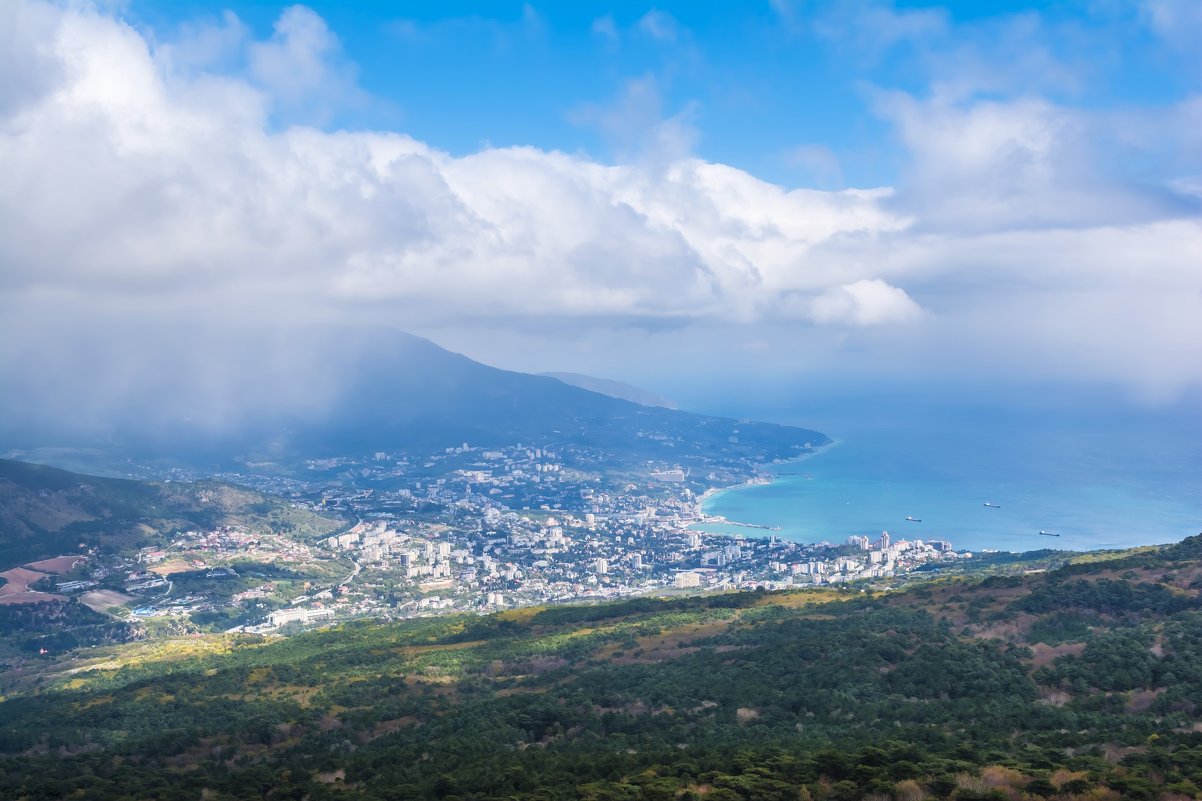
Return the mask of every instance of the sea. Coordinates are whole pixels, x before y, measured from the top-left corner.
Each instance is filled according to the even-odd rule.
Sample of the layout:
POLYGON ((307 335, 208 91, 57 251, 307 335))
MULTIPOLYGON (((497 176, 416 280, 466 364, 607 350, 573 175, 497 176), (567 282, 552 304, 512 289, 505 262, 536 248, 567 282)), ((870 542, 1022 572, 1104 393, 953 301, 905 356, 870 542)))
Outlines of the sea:
POLYGON ((885 530, 894 539, 949 540, 957 550, 1023 552, 1048 548, 1071 550, 1114 549, 1173 542, 1202 532, 1202 417, 1192 409, 1102 411, 1086 407, 1061 406, 1053 410, 1022 410, 879 403, 810 410, 780 421, 822 430, 836 442, 813 455, 767 468, 775 475, 772 483, 728 489, 709 496, 702 507, 706 513, 777 530, 708 523, 697 528, 720 533, 778 537, 799 542, 844 542, 851 534, 877 538, 885 530))

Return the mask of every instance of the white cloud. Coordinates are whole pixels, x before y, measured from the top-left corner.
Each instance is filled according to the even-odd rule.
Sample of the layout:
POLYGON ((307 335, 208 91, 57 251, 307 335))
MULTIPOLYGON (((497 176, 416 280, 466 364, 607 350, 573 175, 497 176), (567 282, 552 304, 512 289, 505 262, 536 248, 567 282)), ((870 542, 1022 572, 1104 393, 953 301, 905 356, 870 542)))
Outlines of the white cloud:
POLYGON ((593 33, 612 43, 617 41, 620 37, 613 15, 604 15, 593 20, 590 28, 593 33))
MULTIPOLYGON (((922 100, 901 92, 879 94, 876 105, 880 114, 894 124, 909 156, 899 200, 931 226, 979 230, 1108 224, 1120 221, 1141 222, 1189 212, 1188 199, 1130 180, 1113 160, 1114 149, 1126 149, 1133 158, 1143 150, 1141 139, 1165 137, 1163 124, 1184 115, 1180 109, 1140 110, 1130 117, 1162 121, 1146 128, 1123 119, 1065 108, 1037 98, 951 102, 942 98, 922 100), (1106 141, 1124 131, 1128 139, 1120 145, 1106 141)), ((1193 136, 1183 128, 1177 137, 1193 136)))
POLYGON ((251 44, 249 52, 249 72, 253 80, 267 91, 284 113, 307 122, 324 122, 335 108, 362 102, 365 96, 357 87, 354 67, 341 60, 341 47, 339 41, 320 16, 304 6, 295 5, 286 9, 276 21, 271 39, 251 44))
POLYGON ((1194 0, 1144 0, 1140 7, 1143 17, 1154 31, 1173 46, 1196 54, 1198 38, 1202 36, 1202 5, 1194 0))
POLYGON ((569 113, 569 119, 576 124, 596 127, 611 145, 619 159, 625 161, 638 161, 648 164, 663 164, 690 156, 699 136, 694 120, 698 112, 698 105, 692 102, 672 115, 665 112, 661 88, 655 76, 650 74, 626 82, 620 95, 609 104, 583 104, 569 113))
POLYGON ((806 171, 813 182, 822 187, 841 187, 844 183, 842 166, 838 157, 830 148, 822 145, 806 144, 790 148, 784 155, 785 162, 790 166, 806 171))
MULTIPOLYGON (((1001 365, 1012 373, 1126 382, 1163 395, 1202 382, 1202 366, 1186 344, 1202 340, 1201 226, 1183 194, 1134 188, 1101 168, 1091 145, 1105 126, 1136 143, 1164 134, 1159 125, 1127 125, 1032 98, 1006 102, 882 95, 878 107, 896 125, 911 157, 899 190, 790 191, 737 169, 690 156, 694 132, 687 113, 666 114, 655 81, 633 82, 614 107, 581 114, 619 139, 628 158, 615 165, 533 148, 486 149, 457 158, 402 134, 274 127, 270 110, 289 103, 316 104, 352 79, 328 27, 309 10, 288 9, 268 42, 245 42, 250 76, 211 73, 204 64, 229 59, 228 43, 244 35, 228 17, 189 52, 179 42, 157 45, 111 16, 27 2, 0 6, 0 41, 19 42, 45 82, 0 71, 0 343, 0 363, 17 337, 104 313, 161 327, 163 317, 217 325, 229 319, 386 323, 410 329, 472 325, 586 332, 593 326, 742 326, 740 341, 769 341, 759 330, 831 331, 871 365, 905 357, 935 371, 957 362, 1001 365)), ((1197 117, 1196 101, 1171 110, 1175 120, 1197 117)), ((1187 154, 1173 168, 1198 164, 1187 154)))
POLYGON ((643 15, 638 21, 637 26, 640 31, 654 39, 663 42, 675 42, 680 34, 678 21, 671 14, 656 9, 652 9, 643 15))
POLYGON ((0 2, 0 114, 7 115, 17 112, 27 103, 33 102, 53 89, 64 78, 65 64, 55 56, 48 44, 58 23, 58 16, 53 9, 39 5, 0 2))
POLYGON ((234 79, 176 74, 134 30, 110 18, 62 12, 55 49, 72 76, 3 127, 0 168, 9 178, 0 194, 9 235, 0 246, 8 294, 87 289, 97 302, 120 302, 134 292, 158 305, 265 302, 278 294, 307 307, 387 306, 415 323, 463 317, 505 319, 523 316, 754 320, 781 312, 780 292, 811 293, 859 277, 835 266, 806 263, 809 248, 843 234, 897 230, 907 222, 879 207, 880 192, 786 192, 736 169, 687 158, 691 130, 679 116, 662 119, 657 88, 651 78, 631 85, 620 109, 601 123, 639 125, 647 160, 624 166, 606 166, 576 157, 528 148, 488 149, 458 159, 394 133, 329 133, 301 126, 274 133, 265 121, 265 106, 319 88, 327 73, 319 66, 333 39, 311 11, 286 10, 270 42, 251 44, 253 78, 262 89, 234 79), (293 82, 271 76, 293 63, 302 63, 293 82))
POLYGON ((237 68, 244 59, 247 46, 251 40, 251 30, 231 11, 225 10, 219 19, 185 23, 181 26, 178 37, 173 41, 162 43, 155 48, 156 59, 170 72, 192 74, 209 70, 225 70, 237 68))
POLYGON ((864 326, 911 321, 921 316, 922 310, 905 292, 878 279, 856 281, 856 282, 827 290, 812 301, 810 315, 817 322, 823 324, 837 323, 864 326))
MULTIPOLYGON (((813 29, 821 36, 852 48, 863 58, 874 59, 881 57, 886 51, 898 45, 922 43, 945 35, 950 26, 944 9, 896 10, 890 2, 854 2, 833 5, 814 18, 813 29)), ((786 14, 784 6, 778 7, 778 13, 786 14)))

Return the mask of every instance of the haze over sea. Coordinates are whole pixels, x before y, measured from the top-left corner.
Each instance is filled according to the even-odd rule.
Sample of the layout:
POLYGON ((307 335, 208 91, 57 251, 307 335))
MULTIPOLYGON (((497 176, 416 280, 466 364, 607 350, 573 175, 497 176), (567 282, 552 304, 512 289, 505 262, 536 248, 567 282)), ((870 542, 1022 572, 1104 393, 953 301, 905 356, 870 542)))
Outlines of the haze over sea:
MULTIPOLYGON (((895 539, 949 539, 957 549, 1023 551, 1050 548, 1080 550, 1168 543, 1202 531, 1202 420, 1193 408, 1139 412, 1065 406, 1051 412, 903 405, 876 402, 809 410, 805 418, 785 421, 820 429, 836 440, 836 444, 808 458, 773 467, 774 483, 733 489, 709 497, 704 511, 735 521, 778 527, 777 536, 801 542, 841 542, 854 533, 875 537, 887 529, 895 539)), ((704 525, 706 531, 764 536, 764 530, 724 525, 704 525)))

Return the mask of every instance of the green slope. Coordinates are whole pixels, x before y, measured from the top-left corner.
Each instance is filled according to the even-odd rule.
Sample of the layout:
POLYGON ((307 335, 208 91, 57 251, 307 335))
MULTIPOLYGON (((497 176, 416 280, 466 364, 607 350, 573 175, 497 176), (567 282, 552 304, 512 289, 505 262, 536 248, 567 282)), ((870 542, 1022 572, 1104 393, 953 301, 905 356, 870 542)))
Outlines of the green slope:
POLYGON ((717 799, 1002 798, 1166 799, 1198 796, 1202 777, 1202 560, 1202 536, 1176 546, 1029 575, 941 581, 881 597, 833 593, 750 593, 668 601, 646 600, 388 624, 360 624, 278 640, 216 638, 126 646, 71 663, 48 663, 39 685, 29 676, 3 676, 8 696, 0 705, 0 796, 13 799, 58 797, 205 798, 717 799))
POLYGON ((161 534, 183 528, 209 528, 220 525, 251 525, 291 534, 303 539, 320 536, 340 526, 341 522, 298 509, 281 500, 246 489, 215 482, 145 482, 87 476, 36 464, 0 459, 0 570, 35 560, 95 547, 113 553, 157 542, 161 534))

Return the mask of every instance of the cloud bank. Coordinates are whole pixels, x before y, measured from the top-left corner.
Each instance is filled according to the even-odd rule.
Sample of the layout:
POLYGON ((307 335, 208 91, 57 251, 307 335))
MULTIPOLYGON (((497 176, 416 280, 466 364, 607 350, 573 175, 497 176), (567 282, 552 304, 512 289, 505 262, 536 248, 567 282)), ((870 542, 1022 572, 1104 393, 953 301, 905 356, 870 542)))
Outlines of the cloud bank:
MULTIPOLYGON (((661 120, 653 80, 631 81, 623 104, 652 142, 630 143, 631 159, 610 165, 583 155, 526 148, 487 148, 458 157, 398 132, 321 129, 338 104, 367 102, 332 30, 303 6, 284 10, 269 39, 257 42, 232 14, 165 42, 99 10, 20 0, 0 6, 0 331, 0 366, 49 359, 58 328, 123 319, 159 332, 184 319, 192 330, 225 324, 322 322, 386 324, 407 330, 539 326, 549 331, 630 325, 647 327, 767 326, 868 344, 862 370, 896 359, 937 371, 950 362, 989 363, 1018 376, 1113 382, 1159 398, 1202 383, 1202 237, 1196 159, 1175 154, 1158 174, 1137 176, 1107 163, 1116 141, 1130 152, 1189 153, 1202 129, 1199 98, 1138 115, 1075 111, 1037 97, 1001 99, 875 91, 874 104, 910 154, 899 186, 831 191, 780 187, 735 168, 694 157, 686 120, 661 120)), ((881 48, 903 37, 942 32, 943 17, 925 16, 878 32, 881 48)), ((671 17, 647 15, 639 26, 658 39, 677 35, 671 17)), ((596 124, 619 125, 598 111, 596 124)))

